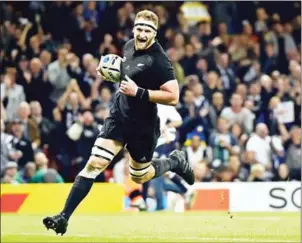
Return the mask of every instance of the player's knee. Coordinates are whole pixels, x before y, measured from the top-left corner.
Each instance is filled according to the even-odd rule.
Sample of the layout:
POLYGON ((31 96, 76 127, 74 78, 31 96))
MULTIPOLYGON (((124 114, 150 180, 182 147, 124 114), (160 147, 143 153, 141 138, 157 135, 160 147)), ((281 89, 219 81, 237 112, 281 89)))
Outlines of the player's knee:
POLYGON ((146 177, 139 177, 131 176, 132 181, 133 181, 138 184, 142 184, 147 181, 146 177))
POLYGON ((131 178, 133 181, 139 184, 141 184, 147 181, 148 179, 148 174, 151 164, 149 164, 144 167, 139 166, 139 168, 133 167, 133 163, 131 166, 130 164, 130 170, 129 168, 131 178))
POLYGON ((104 171, 109 164, 109 161, 93 156, 90 156, 90 157, 86 165, 83 170, 78 174, 81 176, 87 178, 95 179, 100 173, 104 171))
POLYGON ((114 153, 110 151, 109 150, 97 145, 94 145, 91 152, 91 155, 88 161, 89 166, 94 168, 98 168, 100 169, 108 166, 111 161, 112 161, 114 157, 114 153))
POLYGON ((96 145, 92 148, 92 152, 90 157, 85 167, 79 174, 81 176, 94 179, 102 172, 103 172, 110 163, 114 157, 114 154, 108 150, 96 145))
POLYGON ((109 165, 110 161, 102 158, 97 157, 93 155, 91 155, 87 163, 88 168, 92 170, 95 169, 100 169, 98 170, 105 168, 109 165))

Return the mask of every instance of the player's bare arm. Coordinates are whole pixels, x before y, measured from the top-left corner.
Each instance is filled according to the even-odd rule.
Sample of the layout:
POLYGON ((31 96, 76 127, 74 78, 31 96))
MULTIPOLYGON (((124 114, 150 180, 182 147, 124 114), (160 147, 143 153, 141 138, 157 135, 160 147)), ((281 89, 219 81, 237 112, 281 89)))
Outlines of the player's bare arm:
POLYGON ((171 80, 167 82, 160 87, 160 90, 148 90, 149 94, 149 99, 151 102, 158 103, 166 105, 170 105, 175 106, 178 104, 179 100, 179 86, 177 80, 171 80))
MULTIPOLYGON (((126 77, 126 81, 122 81, 121 84, 120 88, 120 92, 126 95, 135 97, 136 96, 144 96, 144 95, 148 96, 149 100, 150 101, 156 103, 161 103, 160 104, 176 106, 179 100, 179 88, 177 80, 171 80, 167 82, 160 87, 160 90, 149 90, 143 89, 137 86, 136 83, 127 76, 126 77)), ((137 97, 140 98, 144 98, 142 97, 137 97)))

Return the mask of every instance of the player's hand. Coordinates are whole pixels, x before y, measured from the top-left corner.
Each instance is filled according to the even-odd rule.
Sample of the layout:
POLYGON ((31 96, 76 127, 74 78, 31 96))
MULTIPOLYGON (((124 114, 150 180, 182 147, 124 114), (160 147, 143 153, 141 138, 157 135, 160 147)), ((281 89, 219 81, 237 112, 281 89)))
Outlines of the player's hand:
POLYGON ((136 95, 138 88, 138 87, 134 81, 132 80, 126 75, 125 77, 127 81, 123 80, 121 83, 119 90, 122 93, 128 96, 134 96, 132 97, 136 96, 136 95))

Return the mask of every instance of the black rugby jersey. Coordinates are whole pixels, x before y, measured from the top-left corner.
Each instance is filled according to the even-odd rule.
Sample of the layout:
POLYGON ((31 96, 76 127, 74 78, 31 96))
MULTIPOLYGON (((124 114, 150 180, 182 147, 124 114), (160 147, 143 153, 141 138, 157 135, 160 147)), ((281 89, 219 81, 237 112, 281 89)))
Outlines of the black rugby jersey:
MULTIPOLYGON (((121 74, 122 80, 125 80, 125 74, 136 83, 141 88, 152 90, 159 90, 161 85, 162 85, 168 81, 175 79, 174 70, 166 54, 160 44, 156 41, 152 46, 145 50, 135 51, 134 39, 130 39, 124 46, 124 58, 121 67, 121 74)), ((130 97, 118 92, 116 96, 115 105, 114 104, 115 109, 111 112, 117 113, 120 118, 124 121, 151 123, 155 122, 157 119, 157 107, 155 103, 142 100, 136 97, 130 97)))

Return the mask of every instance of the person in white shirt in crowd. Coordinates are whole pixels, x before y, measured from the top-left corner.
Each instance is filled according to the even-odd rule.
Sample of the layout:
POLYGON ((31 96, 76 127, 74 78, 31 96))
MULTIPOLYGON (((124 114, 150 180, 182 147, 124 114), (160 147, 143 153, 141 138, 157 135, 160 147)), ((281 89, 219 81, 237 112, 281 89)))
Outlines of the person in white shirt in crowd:
POLYGON ((244 129, 245 132, 249 134, 253 131, 253 123, 255 116, 250 110, 244 107, 243 106, 243 101, 242 97, 238 94, 233 94, 231 100, 231 106, 227 107, 222 110, 221 117, 223 117, 232 125, 236 123, 240 124, 244 129))
POLYGON ((19 156, 18 153, 14 152, 12 148, 12 143, 13 137, 11 134, 5 133, 5 124, 2 118, 1 120, 1 148, 0 152, 1 166, 1 171, 3 170, 9 161, 15 159, 13 158, 18 159, 17 157, 19 156))
POLYGON ((71 78, 68 73, 67 70, 67 64, 68 66, 67 58, 68 50, 64 48, 62 48, 58 50, 58 59, 50 64, 49 63, 48 70, 48 76, 49 80, 53 87, 54 88, 50 96, 51 102, 56 103, 58 99, 62 96, 67 87, 69 83, 71 78))
POLYGON ((160 122, 161 136, 158 141, 157 147, 161 146, 160 145, 174 141, 176 138, 176 128, 180 126, 182 123, 182 119, 180 115, 177 111, 175 107, 171 106, 161 105, 163 104, 159 104, 157 105, 158 111, 158 115, 160 118, 160 122))
MULTIPOLYGON (((154 157, 160 157, 165 156, 169 154, 170 150, 172 151, 174 147, 174 143, 176 139, 176 128, 182 125, 182 119, 180 115, 177 111, 175 107, 157 104, 158 111, 158 115, 160 119, 161 136, 158 140, 157 147, 154 154, 154 157)), ((168 178, 176 185, 179 190, 180 194, 184 196, 186 205, 189 207, 193 198, 194 192, 190 186, 181 178, 176 174, 172 172, 167 173, 168 178)), ((158 198, 157 199, 158 208, 159 208, 162 200, 162 193, 158 191, 165 189, 163 178, 159 178, 152 182, 152 185, 158 198)), ((143 196, 148 189, 148 185, 145 183, 143 186, 143 196)), ((170 188, 172 189, 174 185, 170 188)))
POLYGON ((265 168, 266 172, 265 178, 269 178, 272 176, 271 174, 273 166, 274 166, 273 155, 283 156, 284 154, 284 150, 281 139, 279 137, 275 136, 272 137, 268 135, 268 129, 265 123, 260 123, 256 125, 255 133, 250 138, 247 142, 246 149, 249 152, 254 152, 254 162, 262 164, 265 168))
POLYGON ((0 96, 3 105, 6 110, 6 121, 10 121, 14 120, 17 116, 17 111, 21 102, 25 101, 25 94, 24 90, 22 86, 16 83, 16 69, 14 68, 7 68, 6 74, 4 75, 3 80, 3 81, 0 86, 1 90, 0 96))
POLYGON ((193 135, 191 141, 191 145, 185 148, 185 151, 187 159, 194 169, 195 166, 196 168, 196 164, 200 163, 205 157, 206 147, 205 143, 202 142, 200 136, 196 135, 193 135))

